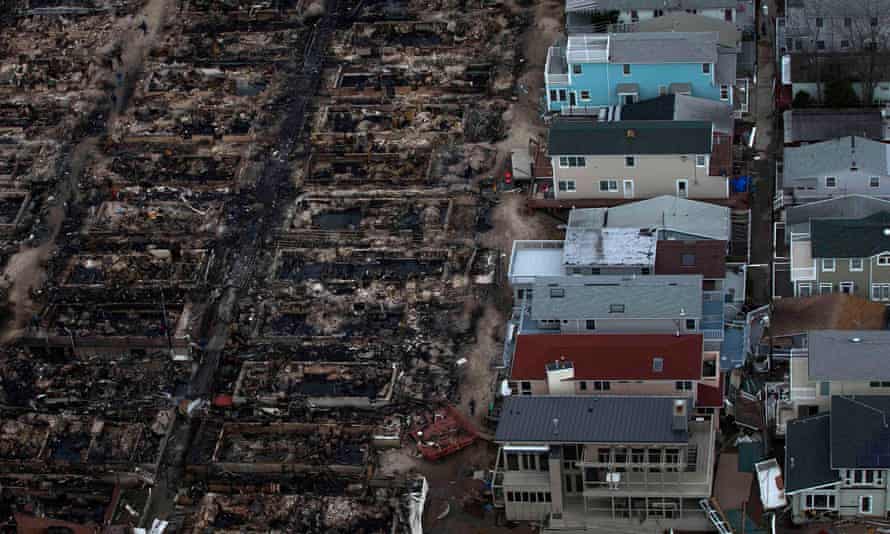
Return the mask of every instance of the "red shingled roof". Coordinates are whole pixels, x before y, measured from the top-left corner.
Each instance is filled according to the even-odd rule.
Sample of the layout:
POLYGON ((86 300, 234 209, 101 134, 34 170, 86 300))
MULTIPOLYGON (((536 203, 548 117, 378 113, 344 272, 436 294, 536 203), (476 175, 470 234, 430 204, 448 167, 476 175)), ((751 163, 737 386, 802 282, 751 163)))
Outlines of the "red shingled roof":
POLYGON ((687 274, 700 274, 707 279, 724 278, 726 269, 726 255, 727 245, 726 241, 716 240, 692 240, 688 241, 676 240, 659 240, 656 246, 656 255, 655 270, 656 274, 682 275, 687 274), (683 265, 683 257, 686 253, 693 255, 695 262, 691 265, 683 265))
POLYGON ((696 407, 709 408, 719 408, 723 407, 723 375, 721 374, 719 378, 719 383, 718 387, 713 387, 699 383, 697 384, 696 407))
POLYGON ((702 369, 703 340, 701 334, 686 334, 678 336, 670 334, 528 334, 518 336, 513 361, 511 380, 546 380, 546 365, 562 358, 573 363, 575 380, 647 380, 700 380, 702 369), (663 372, 653 372, 653 357, 663 357, 663 372))

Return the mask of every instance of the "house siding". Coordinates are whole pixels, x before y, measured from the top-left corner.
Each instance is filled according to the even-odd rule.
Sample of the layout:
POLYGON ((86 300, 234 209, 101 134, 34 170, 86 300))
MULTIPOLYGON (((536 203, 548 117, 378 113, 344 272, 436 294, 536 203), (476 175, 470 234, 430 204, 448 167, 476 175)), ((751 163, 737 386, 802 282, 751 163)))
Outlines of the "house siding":
POLYGON ((586 325, 586 320, 567 320, 560 323, 560 332, 565 334, 580 333, 596 334, 615 333, 648 333, 652 334, 663 333, 698 333, 701 322, 701 318, 688 316, 674 319, 596 319, 595 330, 587 330, 586 325), (685 323, 687 319, 697 321, 695 329, 687 329, 685 323))
POLYGON ((557 199, 625 199, 623 180, 633 180, 633 199, 645 199, 663 195, 677 195, 677 179, 687 180, 688 198, 711 199, 726 199, 728 194, 727 177, 708 177, 708 167, 695 167, 695 155, 633 155, 637 159, 633 168, 625 167, 625 155, 605 156, 586 156, 586 167, 560 168, 558 158, 553 158, 554 177, 557 185, 555 194, 557 199), (600 181, 605 179, 618 181, 618 190, 614 192, 600 192, 600 181), (567 180, 575 180, 575 192, 559 191, 558 182, 567 180))
POLYGON ((800 203, 846 195, 855 194, 883 197, 890 196, 890 176, 881 175, 880 187, 870 187, 869 179, 876 174, 865 172, 847 170, 840 172, 829 171, 820 176, 796 177, 788 181, 788 185, 794 188, 793 192, 794 196, 800 203), (816 185, 811 189, 795 187, 795 180, 810 178, 816 179, 816 185), (835 176, 837 180, 837 187, 830 188, 825 186, 825 176, 835 176))
POLYGON ((869 282, 869 270, 867 267, 867 260, 863 260, 863 270, 859 272, 849 270, 849 259, 845 258, 835 258, 835 271, 823 271, 821 258, 816 260, 817 276, 819 284, 828 283, 832 283, 832 292, 836 293, 841 291, 840 286, 841 282, 854 282, 854 294, 864 298, 869 298, 870 287, 869 282))
POLYGON ((570 104, 569 98, 564 102, 555 102, 549 99, 549 90, 560 89, 576 93, 576 106, 589 107, 601 107, 620 104, 617 89, 618 84, 639 84, 638 101, 659 97, 659 86, 669 87, 673 83, 691 84, 692 95, 713 100, 720 100, 720 87, 714 81, 715 65, 711 64, 710 74, 702 73, 702 63, 642 64, 631 64, 631 72, 628 76, 623 73, 624 64, 594 63, 581 63, 581 74, 574 74, 573 65, 569 65, 569 85, 547 84, 549 111, 558 112, 570 104), (590 99, 581 100, 581 91, 590 91, 590 99))

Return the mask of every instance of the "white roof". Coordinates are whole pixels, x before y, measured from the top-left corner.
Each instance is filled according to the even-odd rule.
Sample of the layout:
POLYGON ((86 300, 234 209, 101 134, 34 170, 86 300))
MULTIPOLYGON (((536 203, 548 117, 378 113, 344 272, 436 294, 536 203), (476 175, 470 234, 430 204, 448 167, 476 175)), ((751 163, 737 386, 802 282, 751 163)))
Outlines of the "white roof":
POLYGON ((569 226, 575 220, 589 220, 602 221, 599 226, 605 226, 611 229, 622 228, 633 229, 646 228, 671 231, 696 236, 707 239, 730 240, 731 232, 731 215, 728 207, 666 195, 608 208, 575 209, 570 213, 569 226))
POLYGON ((575 265, 584 266, 588 265, 631 266, 653 266, 655 261, 655 253, 657 238, 654 233, 642 231, 638 228, 601 228, 573 227, 567 228, 564 248, 563 261, 564 265, 575 265))
POLYGON ((560 276, 564 274, 563 263, 563 247, 561 241, 542 241, 519 240, 514 241, 509 270, 509 276, 512 282, 519 278, 543 276, 560 276))

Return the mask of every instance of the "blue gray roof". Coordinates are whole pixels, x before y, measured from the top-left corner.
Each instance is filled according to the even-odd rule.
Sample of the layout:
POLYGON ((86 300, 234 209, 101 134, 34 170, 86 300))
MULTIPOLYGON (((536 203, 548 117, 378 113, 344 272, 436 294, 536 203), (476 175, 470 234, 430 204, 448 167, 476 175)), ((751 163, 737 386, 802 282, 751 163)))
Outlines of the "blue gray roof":
POLYGON ((786 443, 784 477, 786 493, 792 493, 804 490, 828 485, 839 481, 838 473, 831 468, 830 434, 831 424, 831 417, 828 413, 794 420, 788 423, 786 429, 786 443))
POLYGON ((675 430, 674 417, 675 402, 685 400, 664 397, 581 396, 573 397, 542 396, 513 396, 506 399, 502 409, 495 437, 495 442, 544 443, 687 443, 689 439, 688 429, 675 430))
POLYGON ((673 63, 718 63, 718 32, 639 32, 633 33, 610 34, 610 63, 650 64, 673 63))
POLYGON ((534 296, 531 309, 531 316, 533 320, 572 319, 663 319, 700 318, 702 314, 702 275, 651 275, 635 277, 610 275, 602 275, 594 277, 541 277, 536 279, 533 291, 534 296), (556 288, 563 288, 562 292, 551 292, 556 288))
POLYGON ((729 241, 731 236, 731 221, 730 208, 714 204, 686 199, 671 195, 661 196, 608 208, 588 208, 571 210, 569 217, 569 227, 591 221, 587 226, 594 228, 598 227, 619 228, 651 228, 679 233, 702 238, 729 241))
POLYGON ((890 331, 874 330, 816 330, 808 332, 808 372, 810 380, 830 380, 853 381, 890 380, 890 331))
POLYGON ((835 176, 839 173, 850 172, 852 168, 857 168, 859 173, 878 176, 888 176, 888 155, 889 145, 861 137, 851 137, 850 136, 797 147, 785 147, 784 152, 783 183, 784 187, 794 187, 797 180, 830 176, 835 176))
POLYGON ((854 468, 875 468, 886 469, 890 468, 890 428, 888 424, 890 413, 890 396, 831 396, 831 459, 830 466, 835 469, 854 468))

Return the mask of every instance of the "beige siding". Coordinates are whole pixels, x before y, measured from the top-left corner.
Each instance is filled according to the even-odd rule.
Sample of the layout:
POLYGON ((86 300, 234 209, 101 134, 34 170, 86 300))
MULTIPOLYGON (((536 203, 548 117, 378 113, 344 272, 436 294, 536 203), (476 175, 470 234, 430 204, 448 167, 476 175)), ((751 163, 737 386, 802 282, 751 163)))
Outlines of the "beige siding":
POLYGON ((707 167, 695 167, 695 155, 686 156, 684 160, 680 155, 667 155, 663 156, 636 156, 636 166, 631 168, 625 167, 625 156, 586 156, 586 168, 559 168, 557 158, 553 158, 554 173, 557 184, 557 199, 589 198, 606 199, 625 199, 623 180, 633 180, 633 198, 643 199, 663 195, 675 195, 677 192, 676 179, 684 179, 688 181, 688 197, 693 198, 709 198, 718 199, 727 198, 727 179, 722 177, 709 177, 707 167), (618 190, 613 192, 600 192, 600 183, 602 179, 617 180, 618 190), (558 182, 562 180, 574 180, 576 184, 576 192, 558 191, 558 182))
POLYGON ((851 271, 849 267, 850 263, 849 259, 845 258, 835 258, 834 271, 827 271, 823 270, 822 260, 817 258, 816 267, 818 271, 819 287, 819 292, 821 292, 821 284, 832 283, 832 292, 841 292, 840 284, 843 282, 854 282, 854 294, 864 298, 869 298, 870 287, 867 260, 863 260, 863 271, 851 271))

